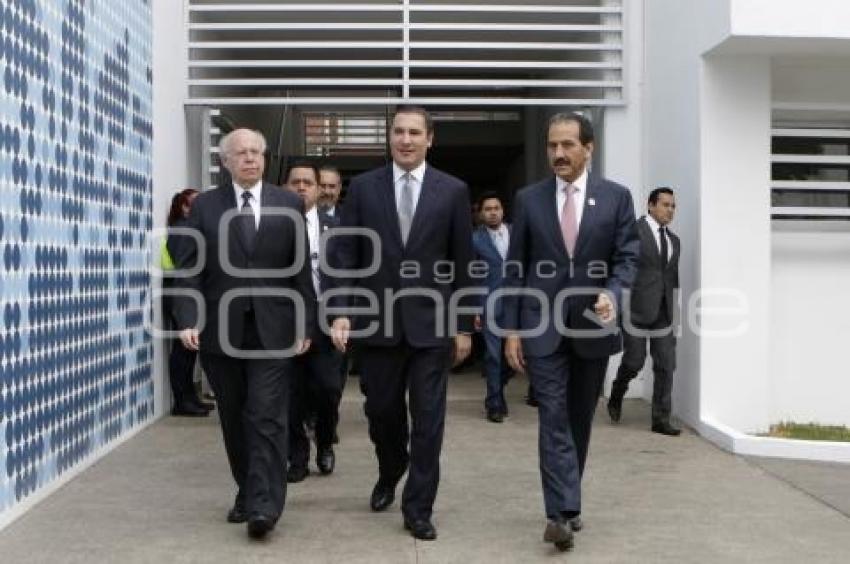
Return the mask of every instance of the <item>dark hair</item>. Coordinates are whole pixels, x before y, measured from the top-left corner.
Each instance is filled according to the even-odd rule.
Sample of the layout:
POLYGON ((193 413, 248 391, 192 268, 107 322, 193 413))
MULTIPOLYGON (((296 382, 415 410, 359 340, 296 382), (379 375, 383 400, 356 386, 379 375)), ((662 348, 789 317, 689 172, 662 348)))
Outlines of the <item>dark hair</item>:
POLYGON ((319 173, 318 169, 314 163, 306 160, 298 160, 288 167, 287 172, 285 176, 285 182, 288 183, 289 182, 289 178, 293 170, 297 168, 302 168, 311 169, 314 174, 316 182, 318 183, 319 177, 319 173))
POLYGON ((397 114, 416 114, 422 116, 425 122, 427 133, 432 133, 434 129, 433 119, 429 112, 424 108, 420 106, 410 105, 402 105, 398 106, 393 116, 393 123, 397 114))
POLYGON ((497 192, 493 191, 486 191, 477 198, 476 203, 479 207, 479 208, 483 208, 484 202, 489 199, 494 199, 498 200, 500 204, 503 208, 505 207, 504 202, 501 197, 497 192))
POLYGON ((660 194, 664 193, 673 196, 674 192, 671 188, 667 187, 658 187, 651 191, 648 200, 648 205, 653 205, 657 204, 660 194))
POLYGON ((579 139, 582 145, 586 145, 594 141, 595 137, 592 124, 588 118, 581 114, 574 112, 562 112, 554 114, 549 120, 546 133, 548 139, 548 133, 552 126, 557 123, 572 122, 577 123, 579 127, 579 139))
POLYGON ((339 169, 334 165, 328 163, 318 166, 318 173, 325 172, 331 172, 337 174, 341 179, 341 174, 339 169))
POLYGON ((170 226, 174 225, 177 221, 184 218, 183 207, 191 205, 191 197, 198 194, 200 192, 193 188, 187 188, 173 195, 169 212, 167 218, 167 225, 170 226))

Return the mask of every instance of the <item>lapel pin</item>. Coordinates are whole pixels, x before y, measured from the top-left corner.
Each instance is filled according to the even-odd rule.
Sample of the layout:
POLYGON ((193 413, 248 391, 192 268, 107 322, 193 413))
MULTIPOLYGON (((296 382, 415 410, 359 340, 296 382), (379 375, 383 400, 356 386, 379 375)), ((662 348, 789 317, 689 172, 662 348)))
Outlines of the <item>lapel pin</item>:
POLYGON ((591 206, 595 206, 596 204, 595 199, 593 198, 589 198, 588 201, 588 205, 591 206))

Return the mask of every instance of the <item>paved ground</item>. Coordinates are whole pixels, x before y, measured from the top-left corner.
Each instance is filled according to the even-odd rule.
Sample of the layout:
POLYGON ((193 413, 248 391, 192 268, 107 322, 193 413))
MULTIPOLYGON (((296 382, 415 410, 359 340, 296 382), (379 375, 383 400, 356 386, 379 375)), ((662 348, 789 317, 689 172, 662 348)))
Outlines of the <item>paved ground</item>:
POLYGON ((298 562, 423 562, 673 562, 850 562, 850 518, 846 516, 850 467, 747 460, 726 454, 691 433, 672 439, 648 432, 648 409, 642 401, 626 401, 623 423, 614 427, 599 410, 585 484, 585 530, 578 535, 576 548, 568 554, 557 553, 541 541, 544 524, 536 452, 536 412, 521 403, 524 382, 511 384, 511 418, 501 426, 484 421, 481 406, 481 380, 471 374, 452 378, 441 488, 434 516, 440 539, 430 543, 415 541, 403 531, 397 503, 386 513, 374 514, 368 511, 368 497, 376 473, 355 379, 351 380, 344 402, 337 471, 330 477, 312 476, 291 488, 286 511, 276 531, 265 542, 250 542, 243 528, 223 521, 233 494, 216 420, 163 419, 117 450, 0 533, 0 562, 298 562))

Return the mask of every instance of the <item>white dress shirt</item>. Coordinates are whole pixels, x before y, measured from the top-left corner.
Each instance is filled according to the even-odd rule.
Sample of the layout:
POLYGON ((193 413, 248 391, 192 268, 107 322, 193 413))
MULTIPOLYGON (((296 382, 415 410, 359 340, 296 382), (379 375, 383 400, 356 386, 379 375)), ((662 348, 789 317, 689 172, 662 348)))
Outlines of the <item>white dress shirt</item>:
POLYGON ((242 196, 243 192, 250 192, 252 196, 250 202, 255 219, 255 225, 258 230, 259 228, 261 213, 261 203, 262 181, 258 181, 255 185, 247 189, 240 186, 234 182, 233 184, 237 208, 241 210, 243 204, 243 200, 242 196))
POLYGON ((510 237, 510 233, 506 225, 503 222, 498 228, 494 229, 487 227, 488 232, 493 243, 503 260, 506 258, 509 246, 510 237))
MULTIPOLYGON (((574 202, 576 213, 576 226, 580 228, 586 196, 588 175, 586 168, 573 184, 576 188, 573 194, 574 202)), ((562 220, 564 205, 566 201, 566 188, 567 182, 559 177, 556 177, 556 206, 559 222, 562 220)))
POLYGON ((320 269, 319 271, 320 263, 319 259, 321 228, 317 207, 313 206, 305 215, 310 254, 312 278, 313 284, 317 297, 321 294, 320 269))
MULTIPOLYGON (((418 167, 409 172, 411 178, 410 180, 412 192, 413 210, 414 215, 417 206, 419 197, 421 193, 422 185, 427 164, 424 160, 418 167)), ((408 172, 403 169, 393 162, 393 173, 394 189, 396 208, 398 211, 401 201, 401 196, 403 187, 405 183, 404 177, 408 172)))
MULTIPOLYGON (((659 229, 661 226, 649 213, 645 216, 648 224, 652 232, 658 250, 660 255, 661 249, 661 243, 659 229)), ((665 227, 665 237, 667 240, 668 261, 672 258, 673 248, 672 241, 670 238, 665 227)))

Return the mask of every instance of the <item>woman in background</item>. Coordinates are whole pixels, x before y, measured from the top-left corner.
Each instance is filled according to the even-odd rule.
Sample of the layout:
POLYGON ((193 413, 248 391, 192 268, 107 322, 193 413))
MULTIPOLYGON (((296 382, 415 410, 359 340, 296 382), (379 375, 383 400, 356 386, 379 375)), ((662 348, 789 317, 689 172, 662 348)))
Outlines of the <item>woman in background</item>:
MULTIPOLYGON (((213 406, 200 401, 196 393, 193 378, 197 352, 186 349, 179 339, 173 339, 169 359, 169 375, 173 398, 172 416, 206 417, 213 406)), ((191 206, 198 193, 196 189, 188 188, 175 194, 172 200, 167 220, 167 227, 185 227, 191 206)), ((180 236, 169 236, 162 250, 163 288, 173 286, 173 278, 169 276, 168 271, 173 269, 173 263, 171 259, 180 240, 180 236)), ((164 317, 171 326, 175 326, 172 310, 172 300, 168 295, 163 298, 164 308, 164 317)))

